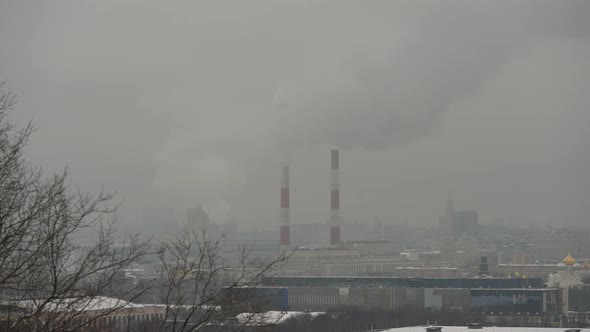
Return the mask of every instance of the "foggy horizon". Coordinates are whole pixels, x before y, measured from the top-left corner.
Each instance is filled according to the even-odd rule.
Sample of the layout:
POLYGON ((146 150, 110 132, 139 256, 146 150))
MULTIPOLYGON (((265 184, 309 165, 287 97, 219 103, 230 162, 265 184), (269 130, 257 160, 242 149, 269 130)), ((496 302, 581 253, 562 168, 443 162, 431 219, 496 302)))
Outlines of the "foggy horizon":
POLYGON ((224 1, 56 1, 35 4, 9 0, 0 4, 0 81, 7 80, 7 87, 18 95, 18 104, 8 117, 20 127, 31 119, 37 126, 26 156, 50 173, 69 167, 72 183, 92 192, 102 188, 116 192, 124 204, 118 212, 120 228, 141 229, 143 210, 149 208, 174 208, 181 223, 188 209, 201 203, 215 222, 235 221, 243 231, 251 228, 278 229, 281 166, 291 166, 291 223, 327 223, 330 216, 330 148, 340 148, 341 213, 343 222, 408 222, 412 227, 436 225, 451 192, 457 210, 477 210, 483 225, 499 220, 516 226, 586 225, 590 217, 590 157, 588 153, 590 114, 590 23, 586 19, 590 4, 586 1, 407 1, 224 1))

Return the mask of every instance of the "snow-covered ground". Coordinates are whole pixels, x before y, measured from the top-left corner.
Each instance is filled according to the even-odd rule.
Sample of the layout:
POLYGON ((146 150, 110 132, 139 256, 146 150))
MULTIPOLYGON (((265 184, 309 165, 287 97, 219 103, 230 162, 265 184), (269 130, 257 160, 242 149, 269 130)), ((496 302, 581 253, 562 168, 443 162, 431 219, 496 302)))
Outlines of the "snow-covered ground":
POLYGON ((281 311, 269 311, 262 313, 242 313, 237 315, 237 318, 240 324, 249 325, 263 325, 282 324, 287 320, 296 317, 305 315, 309 315, 313 318, 325 313, 321 312, 307 312, 289 311, 285 312, 281 311))
MULTIPOLYGON (((524 327, 484 327, 480 329, 470 329, 466 326, 442 326, 442 332, 564 332, 568 328, 546 328, 524 327)), ((380 330, 380 332, 426 332, 426 326, 416 326, 412 327, 395 328, 386 330, 380 330)), ((590 329, 579 329, 583 332, 590 332, 590 329)))

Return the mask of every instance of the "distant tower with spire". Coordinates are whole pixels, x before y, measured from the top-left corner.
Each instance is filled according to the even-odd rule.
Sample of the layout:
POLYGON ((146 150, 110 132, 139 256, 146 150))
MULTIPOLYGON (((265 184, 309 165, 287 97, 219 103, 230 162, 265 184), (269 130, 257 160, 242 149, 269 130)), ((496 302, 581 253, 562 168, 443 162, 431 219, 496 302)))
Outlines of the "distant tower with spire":
POLYGON ((453 216, 455 212, 454 205, 452 199, 452 195, 449 191, 448 196, 448 200, 446 210, 446 216, 451 217, 453 216))
POLYGON ((443 238, 450 238, 455 236, 455 226, 454 228, 455 220, 455 210, 452 198, 452 194, 449 192, 448 196, 447 207, 446 205, 445 215, 439 217, 439 232, 443 238))
POLYGON ((478 225, 478 213, 474 210, 456 210, 453 201, 451 193, 449 191, 447 204, 444 215, 439 217, 439 233, 442 238, 459 238, 466 235, 477 237, 478 225))

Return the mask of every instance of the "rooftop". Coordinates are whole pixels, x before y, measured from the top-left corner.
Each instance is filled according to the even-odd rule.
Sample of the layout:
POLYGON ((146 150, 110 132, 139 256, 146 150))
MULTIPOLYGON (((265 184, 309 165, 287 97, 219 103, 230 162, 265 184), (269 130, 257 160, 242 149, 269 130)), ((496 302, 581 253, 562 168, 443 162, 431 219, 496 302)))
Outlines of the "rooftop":
POLYGON ((261 284, 270 285, 292 287, 390 287, 394 288, 401 287, 428 288, 467 288, 471 289, 480 288, 493 289, 520 288, 541 288, 545 285, 541 278, 471 278, 443 277, 439 278, 427 277, 384 277, 362 276, 273 276, 264 278, 261 284))
POLYGON ((56 299, 47 303, 43 300, 2 301, 2 305, 10 305, 26 309, 33 310, 43 305, 43 311, 92 311, 109 310, 119 308, 124 309, 139 308, 147 306, 145 305, 132 303, 127 301, 115 298, 98 296, 94 297, 80 297, 56 299))
POLYGON ((562 261, 564 265, 569 266, 573 266, 576 262, 576 261, 573 257, 570 251, 567 256, 562 261))

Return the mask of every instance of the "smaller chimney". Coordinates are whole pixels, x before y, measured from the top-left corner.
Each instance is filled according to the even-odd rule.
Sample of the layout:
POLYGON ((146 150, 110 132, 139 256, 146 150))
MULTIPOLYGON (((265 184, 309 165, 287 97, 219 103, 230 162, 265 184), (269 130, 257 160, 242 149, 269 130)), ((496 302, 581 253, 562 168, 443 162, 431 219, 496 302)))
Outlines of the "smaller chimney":
POLYGON ((280 244, 283 248, 290 245, 290 209, 289 176, 289 166, 284 166, 282 171, 282 175, 280 195, 280 223, 281 221, 280 230, 280 244))
POLYGON ((339 150, 331 150, 331 203, 330 226, 330 244, 332 245, 336 244, 340 242, 340 195, 339 172, 339 150))

